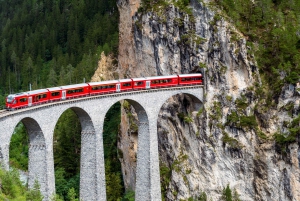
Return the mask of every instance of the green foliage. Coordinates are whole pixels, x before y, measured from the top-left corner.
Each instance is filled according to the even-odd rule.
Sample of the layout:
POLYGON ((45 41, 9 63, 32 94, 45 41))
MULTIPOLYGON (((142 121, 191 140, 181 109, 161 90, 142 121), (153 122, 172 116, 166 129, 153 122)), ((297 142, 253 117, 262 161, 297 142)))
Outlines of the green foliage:
POLYGON ((248 116, 240 115, 239 116, 237 112, 232 112, 232 113, 227 115, 227 120, 226 125, 234 126, 238 128, 256 129, 258 125, 256 119, 254 115, 248 116))
POLYGON ((282 152, 285 153, 288 145, 295 142, 298 138, 300 134, 300 115, 297 116, 299 117, 294 118, 288 125, 288 133, 285 134, 285 133, 276 132, 273 136, 275 141, 279 147, 280 147, 282 152))
POLYGON ((126 191, 124 196, 121 201, 134 201, 135 199, 135 192, 131 190, 127 190, 129 191, 126 191))
POLYGON ((258 137, 259 137, 264 140, 267 140, 268 139, 267 135, 260 130, 258 129, 256 133, 258 137))
POLYGON ((172 169, 168 167, 168 166, 164 164, 160 164, 160 175, 161 187, 162 199, 165 200, 165 197, 167 190, 169 186, 170 181, 172 174, 172 169))
POLYGON ((112 163, 111 165, 110 161, 106 161, 105 166, 106 187, 106 190, 107 200, 110 201, 120 200, 122 198, 123 192, 124 191, 123 188, 122 184, 121 173, 119 172, 113 172, 112 167, 113 169, 112 163))
POLYGON ((40 190, 40 186, 38 182, 36 181, 35 181, 33 189, 30 189, 26 194, 26 201, 41 201, 43 200, 43 196, 41 194, 40 190))
POLYGON ((247 37, 249 42, 259 44, 258 48, 253 49, 259 65, 261 75, 263 76, 265 82, 269 87, 272 98, 277 99, 282 90, 282 86, 286 83, 294 84, 299 82, 300 70, 299 62, 300 60, 300 53, 299 49, 300 43, 298 31, 300 27, 300 20, 299 16, 300 12, 300 1, 281 1, 261 0, 257 1, 245 0, 215 0, 216 5, 220 6, 224 14, 228 16, 237 27, 247 37), (284 78, 280 77, 285 74, 284 78))
POLYGON ((199 67, 202 68, 207 69, 207 65, 205 63, 199 62, 199 67))
POLYGON ((54 132, 54 160, 55 168, 63 168, 65 171, 66 177, 69 178, 79 173, 80 167, 80 161, 81 139, 81 125, 79 120, 77 116, 73 110, 69 109, 62 114, 57 123, 54 132))
POLYGON ((226 98, 227 101, 231 102, 233 98, 232 97, 232 96, 227 95, 226 98))
POLYGON ((203 107, 199 109, 196 116, 199 117, 201 117, 199 116, 203 113, 204 109, 203 107))
POLYGON ((67 175, 64 169, 60 167, 59 167, 55 169, 55 180, 57 197, 56 199, 68 200, 68 196, 70 189, 73 189, 75 193, 74 196, 79 195, 79 185, 80 177, 79 173, 69 178, 65 175, 67 175))
POLYGON ((207 201, 207 199, 208 201, 207 196, 205 192, 201 192, 199 198, 198 196, 198 201, 207 201))
POLYGON ((115 0, 94 0, 73 2, 69 1, 19 1, 13 0, 8 3, 4 1, 0 1, 0 74, 0 95, 15 93, 19 91, 27 91, 31 82, 33 89, 66 84, 82 82, 84 78, 88 79, 94 72, 101 52, 117 54, 118 42, 118 25, 119 15, 115 0), (59 79, 64 76, 66 79, 59 79))
POLYGON ((75 197, 77 197, 77 196, 74 188, 70 188, 68 192, 68 197, 69 201, 79 201, 79 199, 75 197))
POLYGON ((221 103, 216 101, 213 103, 213 107, 211 108, 212 114, 210 114, 211 119, 215 120, 219 120, 221 118, 222 114, 221 103))
POLYGON ((188 198, 188 201, 208 201, 208 200, 207 196, 205 192, 199 192, 201 193, 197 196, 188 198))
POLYGON ((241 149, 243 146, 238 140, 229 136, 228 133, 224 132, 223 135, 222 139, 223 143, 228 145, 230 148, 237 149, 241 149))
POLYGON ((243 96, 239 99, 235 99, 237 100, 235 102, 237 107, 243 110, 245 110, 248 106, 249 105, 245 96, 243 96))
POLYGON ((9 149, 9 156, 10 164, 12 167, 26 171, 28 168, 28 146, 29 142, 28 133, 27 135, 26 129, 23 123, 19 123, 16 128, 15 127, 14 133, 11 138, 9 149))
POLYGON ((258 124, 257 125, 256 119, 254 115, 250 116, 240 116, 240 126, 246 128, 244 127, 248 127, 250 129, 254 129, 256 128, 258 124))
POLYGON ((0 92, 0 110, 4 109, 5 105, 5 99, 7 95, 1 93, 1 90, 0 92))
POLYGON ((79 120, 75 112, 69 109, 62 114, 57 123, 54 132, 54 142, 53 146, 54 152, 55 178, 56 191, 60 198, 64 200, 68 200, 68 195, 69 189, 73 188, 78 196, 79 194, 79 181, 80 161, 81 139, 81 125, 79 120))
POLYGON ((38 182, 35 182, 33 189, 27 189, 22 183, 19 178, 19 174, 17 170, 13 169, 9 171, 6 171, 0 168, 0 179, 1 183, 0 190, 0 200, 5 200, 26 201, 42 201, 43 198, 39 190, 39 186, 38 182))
POLYGON ((193 118, 189 115, 188 115, 184 117, 184 122, 188 123, 192 123, 193 122, 193 118))
POLYGON ((239 195, 236 190, 236 188, 234 191, 232 196, 232 191, 229 186, 229 183, 226 188, 223 189, 222 195, 221 199, 224 201, 240 201, 239 195))
MULTIPOLYGON (((119 160, 123 155, 122 151, 118 151, 117 146, 118 140, 119 128, 121 117, 121 104, 118 102, 111 107, 107 113, 105 117, 103 133, 104 149, 105 162, 105 166, 106 186, 107 200, 110 201, 120 200, 123 196, 124 192, 124 188, 122 185, 121 165, 119 160)), ((130 108, 129 102, 123 101, 123 106, 127 104, 127 107, 130 108)))

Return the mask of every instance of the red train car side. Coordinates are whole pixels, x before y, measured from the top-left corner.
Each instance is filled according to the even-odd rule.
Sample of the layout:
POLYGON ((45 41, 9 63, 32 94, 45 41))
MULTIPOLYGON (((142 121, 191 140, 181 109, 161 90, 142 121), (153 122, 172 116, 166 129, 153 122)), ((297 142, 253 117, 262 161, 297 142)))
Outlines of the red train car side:
POLYGON ((203 82, 202 78, 202 74, 200 73, 196 74, 186 74, 178 75, 178 84, 181 85, 187 85, 194 84, 192 85, 198 84, 202 84, 203 82))
POLYGON ((178 76, 176 75, 173 75, 169 76, 163 76, 149 77, 146 79, 150 81, 150 88, 157 88, 166 87, 177 86, 178 84, 178 76))
POLYGON ((6 99, 6 107, 8 110, 21 108, 44 103, 48 102, 57 101, 91 95, 119 92, 131 90, 138 90, 156 88, 168 87, 172 87, 186 85, 199 85, 203 84, 202 73, 198 73, 196 74, 173 75, 169 76, 160 76, 144 78, 137 78, 116 80, 78 84, 56 87, 31 91, 22 93, 14 94, 10 94, 6 99))
POLYGON ((89 95, 90 91, 90 85, 85 83, 81 84, 79 84, 63 86, 60 87, 62 91, 62 100, 73 98, 76 98, 84 96, 89 95))
POLYGON ((30 106, 44 103, 48 102, 49 98, 49 91, 46 89, 38 89, 40 90, 36 90, 27 92, 28 94, 28 106, 30 106))
POLYGON ((90 87, 90 94, 93 95, 104 93, 109 93, 116 92, 117 88, 117 84, 120 82, 117 80, 113 80, 111 81, 95 82, 88 83, 90 87))
POLYGON ((118 84, 117 88, 119 87, 119 90, 117 89, 117 91, 125 91, 134 89, 133 88, 133 84, 132 79, 123 79, 119 80, 119 85, 118 84))
POLYGON ((145 89, 149 89, 150 87, 150 81, 146 78, 132 78, 133 84, 133 89, 136 90, 145 89))
POLYGON ((50 102, 62 100, 62 89, 59 87, 54 87, 52 88, 47 88, 47 89, 49 92, 49 100, 50 102))

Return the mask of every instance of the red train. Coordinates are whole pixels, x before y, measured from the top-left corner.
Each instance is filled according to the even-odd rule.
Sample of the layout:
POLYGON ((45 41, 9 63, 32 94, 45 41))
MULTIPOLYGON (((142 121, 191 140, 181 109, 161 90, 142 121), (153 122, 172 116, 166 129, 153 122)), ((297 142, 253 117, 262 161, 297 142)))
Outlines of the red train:
POLYGON ((173 87, 185 85, 200 85, 203 83, 202 78, 202 74, 198 73, 198 74, 170 75, 172 76, 160 76, 144 78, 138 78, 115 80, 110 81, 96 82, 77 84, 57 87, 42 89, 14 94, 10 94, 6 99, 6 110, 12 110, 20 108, 32 106, 49 102, 57 101, 86 96, 127 91, 130 90, 138 90, 158 88, 167 87, 173 87))

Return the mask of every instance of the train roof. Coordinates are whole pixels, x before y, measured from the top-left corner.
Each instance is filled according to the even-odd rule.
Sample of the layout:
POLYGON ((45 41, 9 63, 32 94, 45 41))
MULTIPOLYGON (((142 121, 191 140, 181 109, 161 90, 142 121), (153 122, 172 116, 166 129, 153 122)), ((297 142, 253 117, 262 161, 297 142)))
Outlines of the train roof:
POLYGON ((62 89, 59 87, 53 87, 51 88, 47 88, 50 92, 53 91, 58 91, 62 89))
POLYGON ((178 76, 181 77, 189 77, 198 76, 202 76, 202 74, 200 73, 196 73, 194 74, 182 74, 178 76))
POLYGON ((158 76, 148 77, 145 79, 166 79, 173 78, 177 78, 177 75, 169 75, 165 76, 158 76))
POLYGON ((49 91, 46 89, 40 89, 36 90, 25 92, 29 94, 27 95, 37 94, 42 93, 46 93, 49 91))
POLYGON ((108 81, 97 82, 93 82, 87 83, 91 86, 96 86, 101 85, 112 84, 120 82, 117 80, 110 80, 108 81))
POLYGON ((123 79, 119 80, 119 82, 131 82, 133 80, 131 79, 123 79))
POLYGON ((147 80, 147 78, 132 78, 133 81, 143 81, 147 80))
POLYGON ((9 93, 8 98, 13 98, 22 96, 27 95, 25 96, 29 95, 25 92, 21 92, 19 93, 14 94, 10 94, 9 93))
POLYGON ((69 89, 81 87, 85 87, 90 86, 86 83, 82 83, 80 84, 68 85, 64 86, 60 86, 61 89, 69 89))

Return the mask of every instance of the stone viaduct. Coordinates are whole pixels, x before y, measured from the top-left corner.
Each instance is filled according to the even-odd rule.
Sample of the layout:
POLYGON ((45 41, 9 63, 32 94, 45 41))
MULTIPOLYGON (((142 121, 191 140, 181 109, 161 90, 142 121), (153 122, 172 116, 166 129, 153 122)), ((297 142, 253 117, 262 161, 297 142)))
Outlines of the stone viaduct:
POLYGON ((159 111, 164 103, 172 96, 183 93, 189 95, 195 103, 195 111, 202 107, 203 97, 203 86, 187 86, 185 87, 165 88, 109 94, 105 95, 92 96, 46 104, 14 111, 0 113, 0 159, 3 166, 7 169, 9 168, 9 148, 11 137, 18 123, 21 122, 25 125, 29 138, 29 162, 28 169, 29 173, 28 184, 30 188, 34 185, 35 179, 39 182, 41 191, 45 200, 49 200, 55 191, 54 165, 53 156, 53 139, 54 129, 59 118, 68 109, 72 109, 77 115, 80 121, 82 129, 81 142, 80 181, 80 199, 86 201, 101 201, 106 199, 103 141, 102 134, 105 115, 112 105, 121 100, 127 100, 135 109, 138 115, 139 122, 138 137, 137 165, 136 180, 136 196, 135 200, 139 201, 154 200, 161 200, 161 196, 158 147, 157 134, 157 123, 159 111))

